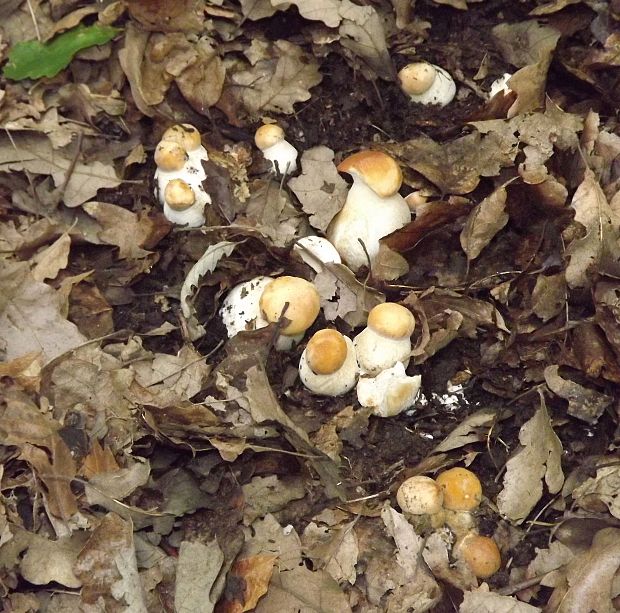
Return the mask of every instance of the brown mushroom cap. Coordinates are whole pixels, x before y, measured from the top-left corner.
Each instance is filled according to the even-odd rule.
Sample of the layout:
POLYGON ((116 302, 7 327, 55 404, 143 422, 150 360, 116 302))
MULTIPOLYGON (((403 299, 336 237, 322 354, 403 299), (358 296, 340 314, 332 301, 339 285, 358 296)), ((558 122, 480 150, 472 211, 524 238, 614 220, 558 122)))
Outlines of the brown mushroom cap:
POLYGON ((419 95, 424 93, 429 90, 436 78, 437 72, 435 67, 427 62, 415 62, 407 65, 399 71, 398 76, 402 90, 409 95, 419 95))
POLYGON ((177 171, 182 169, 187 159, 188 159, 186 150, 180 145, 172 141, 160 141, 155 150, 154 159, 158 168, 164 171, 177 171))
POLYGON ((472 471, 460 467, 456 467, 440 473, 435 480, 444 490, 444 507, 449 510, 458 511, 471 511, 477 508, 480 504, 482 497, 482 486, 477 476, 472 471))
POLYGON ((501 566, 501 555, 498 546, 492 538, 479 535, 474 533, 470 533, 463 538, 455 547, 455 555, 463 560, 477 578, 485 579, 491 576, 497 572, 501 566))
POLYGON ((370 312, 368 318, 367 326, 380 335, 393 339, 400 339, 410 337, 415 327, 415 320, 413 314, 405 307, 396 303, 387 302, 375 306, 370 312))
POLYGON ((266 320, 272 323, 276 322, 283 316, 291 322, 282 331, 283 335, 294 336, 302 333, 312 325, 318 315, 320 308, 320 297, 314 285, 302 278, 290 276, 283 276, 276 279, 266 287, 260 299, 260 308, 266 320), (288 307, 284 313, 284 307, 288 302, 288 307))
POLYGON ((342 334, 333 329, 323 329, 315 333, 309 341, 306 348, 306 359, 309 367, 316 374, 320 374, 325 375, 332 374, 341 368, 345 361, 347 356, 348 350, 347 344, 342 334))
POLYGON ((400 188, 402 184, 402 173, 400 168, 396 161, 390 156, 380 151, 368 150, 356 153, 344 159, 337 167, 340 172, 355 173, 361 177, 368 186, 378 195, 384 198, 395 194, 400 188))
POLYGON ((190 124, 177 124, 168 128, 164 133, 161 139, 163 141, 169 141, 177 143, 187 151, 193 151, 201 146, 201 139, 200 134, 194 126, 190 124))
POLYGON ((164 197, 167 204, 174 210, 181 211, 190 207, 195 203, 196 199, 195 194, 191 186, 181 179, 173 179, 167 183, 164 192, 164 197))
POLYGON ((255 145, 262 151, 285 139, 285 135, 284 131, 278 124, 267 124, 258 128, 255 134, 255 145))

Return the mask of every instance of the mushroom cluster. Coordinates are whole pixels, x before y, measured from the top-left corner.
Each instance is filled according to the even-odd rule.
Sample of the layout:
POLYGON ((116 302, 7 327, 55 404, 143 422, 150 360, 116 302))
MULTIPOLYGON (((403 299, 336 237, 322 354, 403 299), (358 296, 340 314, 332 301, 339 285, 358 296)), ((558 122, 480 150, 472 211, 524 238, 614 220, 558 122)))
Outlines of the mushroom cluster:
POLYGON ((370 150, 356 153, 343 160, 338 167, 339 171, 350 174, 353 179, 353 184, 348 193, 344 206, 333 219, 327 229, 327 237, 335 247, 344 262, 355 272, 363 266, 371 266, 379 251, 379 240, 404 226, 411 221, 411 212, 405 200, 398 192, 402 184, 402 172, 396 161, 388 155, 379 151, 370 150))
POLYGON ((154 158, 157 168, 154 176, 156 183, 155 194, 163 207, 166 218, 173 223, 190 227, 199 227, 205 223, 204 207, 212 201, 203 184, 207 176, 201 162, 208 160, 208 154, 201 142, 201 138, 197 129, 189 124, 179 124, 172 126, 165 131, 155 150, 154 158))
POLYGON ((405 480, 397 491, 396 500, 403 513, 413 516, 425 516, 429 518, 432 527, 437 528, 445 524, 450 528, 456 539, 452 552, 453 558, 463 561, 475 577, 485 579, 497 572, 501 565, 501 556, 498 546, 492 538, 480 535, 476 531, 474 512, 480 505, 482 498, 482 486, 476 474, 466 468, 456 467, 439 473, 436 479, 418 475, 405 480))

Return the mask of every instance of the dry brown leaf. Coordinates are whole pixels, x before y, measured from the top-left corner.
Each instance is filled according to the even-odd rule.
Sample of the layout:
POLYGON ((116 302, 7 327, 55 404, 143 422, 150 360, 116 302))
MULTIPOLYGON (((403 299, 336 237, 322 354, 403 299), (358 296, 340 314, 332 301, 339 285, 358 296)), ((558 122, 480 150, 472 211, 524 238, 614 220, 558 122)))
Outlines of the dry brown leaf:
POLYGON ((347 196, 348 188, 347 184, 339 174, 333 161, 334 151, 324 146, 318 146, 304 151, 301 158, 302 174, 289 180, 288 184, 301 203, 303 211, 310 216, 309 221, 312 226, 318 230, 325 231, 330 222, 343 206, 347 196))
POLYGON ((245 53, 250 59, 251 67, 239 71, 229 70, 231 83, 225 88, 253 118, 264 112, 293 113, 295 103, 310 99, 309 89, 321 82, 321 77, 316 59, 303 51, 301 47, 284 40, 267 43, 254 39, 250 50, 245 53))
POLYGON ((86 479, 90 479, 98 474, 120 470, 112 451, 109 447, 102 447, 96 438, 92 443, 91 450, 84 459, 80 468, 80 472, 86 479))
POLYGON ((496 409, 482 409, 465 418, 442 442, 433 449, 433 454, 444 453, 464 446, 471 443, 486 441, 491 429, 498 419, 498 415, 496 409))
POLYGON ((38 392, 40 387, 42 364, 42 353, 35 351, 9 361, 0 362, 0 377, 7 377, 11 378, 22 388, 28 392, 38 392))
POLYGON ((459 609, 459 613, 541 613, 542 609, 517 600, 515 597, 505 596, 490 591, 489 586, 485 582, 475 590, 464 592, 464 599, 459 609))
POLYGON ((505 61, 519 68, 538 63, 546 59, 556 46, 560 33, 554 28, 542 24, 535 20, 511 24, 502 23, 492 29, 492 33, 497 45, 501 52, 505 61))
POLYGON ((502 515, 518 524, 522 523, 543 495, 543 478, 550 493, 557 493, 563 485, 564 477, 561 466, 562 445, 551 425, 544 401, 541 396, 541 405, 533 417, 520 428, 519 439, 521 448, 514 453, 507 463, 503 483, 503 488, 497 498, 498 509, 502 515))
POLYGON ((271 16, 280 10, 285 10, 291 5, 287 2, 279 3, 275 6, 268 0, 240 0, 243 15, 245 19, 249 19, 254 21, 266 18, 271 16))
POLYGON ((567 293, 565 275, 563 272, 552 275, 539 274, 536 280, 536 284, 532 292, 532 310, 544 323, 559 314, 565 308, 567 293))
POLYGON ((218 604, 218 609, 222 613, 242 613, 253 610, 262 596, 267 592, 277 556, 271 555, 256 555, 242 558, 236 560, 228 576, 231 580, 238 579, 244 587, 241 595, 241 600, 228 600, 234 594, 226 595, 226 600, 218 604))
MULTIPOLYGON (((151 104, 150 93, 147 89, 147 83, 152 87, 154 85, 143 78, 142 69, 142 64, 149 40, 149 33, 142 30, 130 21, 126 26, 123 47, 118 53, 119 62, 122 69, 126 76, 130 86, 132 98, 138 108, 145 116, 150 117, 155 114, 155 109, 151 108, 151 104)), ((163 96, 167 88, 165 88, 160 96, 163 96)))
POLYGON ((158 32, 202 32, 204 27, 204 0, 175 0, 175 2, 168 2, 164 0, 125 0, 125 4, 131 17, 142 25, 142 29, 158 32))
POLYGON ((544 373, 545 380, 550 390, 559 396, 568 401, 568 414, 591 424, 595 424, 603 413, 613 402, 614 398, 592 389, 583 386, 573 381, 562 377, 559 373, 559 366, 555 365, 550 365, 545 368, 544 373))
POLYGON ((341 14, 342 10, 342 4, 340 0, 290 0, 290 2, 282 2, 278 0, 271 0, 272 4, 278 8, 287 7, 294 4, 298 9, 301 16, 312 21, 320 21, 330 28, 336 28, 341 22, 342 18, 341 14))
POLYGON ((291 476, 287 478, 280 478, 276 475, 254 477, 249 483, 242 486, 245 503, 243 518, 244 524, 249 526, 257 519, 269 513, 275 513, 285 508, 287 504, 293 500, 299 500, 305 497, 306 493, 303 480, 299 477, 291 476))
POLYGON ((617 458, 612 458, 612 465, 599 467, 594 477, 589 478, 572 491, 572 496, 578 506, 584 509, 599 512, 604 504, 611 514, 615 517, 620 519, 620 467, 617 463, 617 458))
POLYGON ((485 247, 489 244, 494 237, 506 224, 509 218, 506 208, 507 189, 502 186, 493 192, 483 200, 471 211, 460 235, 460 243, 469 261, 477 258, 485 247))
POLYGON ((46 279, 55 279, 59 271, 67 267, 71 244, 71 239, 67 233, 63 233, 53 244, 33 257, 32 261, 36 264, 31 272, 36 281, 43 281, 46 279))
POLYGON ((570 240, 565 252, 570 258, 566 271, 566 279, 569 287, 590 287, 598 275, 606 273, 615 276, 620 276, 620 216, 610 206, 593 172, 589 168, 573 197, 571 205, 575 212, 575 221, 581 230, 581 236, 570 240))

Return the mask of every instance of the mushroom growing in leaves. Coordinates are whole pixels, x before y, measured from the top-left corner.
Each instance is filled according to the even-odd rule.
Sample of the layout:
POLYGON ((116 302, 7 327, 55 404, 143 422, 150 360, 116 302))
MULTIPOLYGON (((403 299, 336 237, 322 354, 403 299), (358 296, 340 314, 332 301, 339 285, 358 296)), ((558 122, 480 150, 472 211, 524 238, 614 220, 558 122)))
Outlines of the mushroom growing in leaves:
POLYGON ((300 379, 306 388, 319 395, 330 396, 339 396, 351 390, 355 385, 357 378, 358 368, 352 341, 334 329, 323 329, 315 333, 309 341, 300 359, 299 368, 300 379))
POLYGON ((415 62, 407 65, 399 71, 398 76, 401 88, 405 94, 409 96, 412 101, 420 104, 445 106, 452 101, 456 93, 456 86, 450 74, 441 67, 425 62, 415 62))
POLYGON ((378 254, 380 239, 408 224, 411 219, 410 209, 402 196, 398 192, 402 183, 402 173, 396 161, 387 154, 377 151, 362 151, 347 158, 340 163, 337 170, 350 174, 354 181, 348 193, 344 206, 331 222, 327 230, 327 237, 339 253, 343 261, 355 272, 362 266, 370 266, 378 254))
POLYGON ((415 325, 414 315, 405 307, 396 303, 387 302, 375 306, 369 313, 367 327, 356 336, 354 340, 358 362, 362 373, 366 374, 375 375, 386 369, 393 367, 398 362, 402 362, 405 368, 409 362, 411 347, 411 338, 415 325))
POLYGON ((156 185, 156 195, 163 206, 166 218, 173 223, 190 227, 199 227, 205 222, 204 207, 212 201, 203 185, 206 175, 202 162, 208 160, 208 153, 201 143, 200 135, 196 128, 188 124, 179 124, 168 128, 156 148, 154 157, 157 168, 155 175, 156 185))
POLYGON ((283 129, 279 126, 275 124, 266 124, 257 129, 255 136, 255 144, 267 160, 271 161, 273 168, 278 175, 289 175, 297 170, 297 150, 289 143, 285 139, 285 134, 283 129))

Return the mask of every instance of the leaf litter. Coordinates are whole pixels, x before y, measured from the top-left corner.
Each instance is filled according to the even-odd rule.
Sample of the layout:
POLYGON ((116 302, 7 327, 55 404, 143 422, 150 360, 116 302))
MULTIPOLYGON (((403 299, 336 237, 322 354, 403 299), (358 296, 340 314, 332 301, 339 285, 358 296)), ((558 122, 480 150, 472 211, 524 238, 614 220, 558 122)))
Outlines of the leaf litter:
POLYGON ((7 80, 0 89, 0 428, 2 439, 0 534, 3 606, 6 610, 269 611, 613 611, 620 607, 618 416, 619 355, 620 129, 617 120, 617 6, 578 0, 530 3, 489 12, 484 3, 454 0, 402 3, 329 0, 149 3, 142 0, 76 8, 72 2, 14 0, 1 9, 3 29, 0 51, 7 80), (302 276, 316 284, 322 313, 307 336, 327 324, 353 339, 376 304, 400 301, 416 315, 408 375, 422 375, 422 393, 412 408, 395 417, 379 418, 359 406, 354 391, 337 398, 314 396, 300 385, 296 367, 306 342, 286 352, 273 350, 282 322, 228 339, 217 311, 230 287, 257 276, 302 276), (325 262, 318 274, 292 253, 298 238, 325 234, 346 200, 350 181, 335 168, 344 157, 365 148, 388 152, 400 163, 412 221, 381 241, 378 259, 355 274, 344 264, 325 262), (501 569, 478 579, 457 553, 461 523, 399 512, 394 495, 405 478, 421 474, 433 477, 450 466, 468 467, 482 480, 483 504, 461 524, 495 541, 501 553, 501 569), (209 154, 207 184, 214 202, 202 229, 179 228, 167 221, 154 195, 152 153, 165 130, 175 122, 196 124, 209 154), (411 104, 397 86, 396 70, 418 58, 441 65, 457 79, 457 98, 445 109, 411 104), (280 124, 299 153, 299 172, 278 178, 252 142, 260 123, 280 124), (506 72, 511 91, 488 99, 491 82, 506 72))

